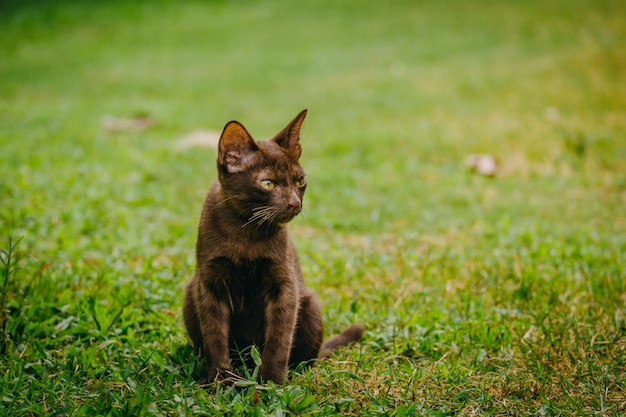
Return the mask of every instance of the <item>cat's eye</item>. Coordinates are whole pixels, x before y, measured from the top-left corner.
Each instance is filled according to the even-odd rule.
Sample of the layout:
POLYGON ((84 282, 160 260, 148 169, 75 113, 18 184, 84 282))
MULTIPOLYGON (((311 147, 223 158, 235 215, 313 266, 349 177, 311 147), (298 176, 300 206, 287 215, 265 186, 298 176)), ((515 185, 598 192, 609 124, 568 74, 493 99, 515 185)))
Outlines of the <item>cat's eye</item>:
POLYGON ((303 187, 306 183, 305 177, 303 176, 295 180, 295 183, 296 187, 303 187))
POLYGON ((270 180, 264 179, 266 180, 261 180, 260 182, 263 187, 268 190, 272 190, 275 186, 274 182, 270 180))

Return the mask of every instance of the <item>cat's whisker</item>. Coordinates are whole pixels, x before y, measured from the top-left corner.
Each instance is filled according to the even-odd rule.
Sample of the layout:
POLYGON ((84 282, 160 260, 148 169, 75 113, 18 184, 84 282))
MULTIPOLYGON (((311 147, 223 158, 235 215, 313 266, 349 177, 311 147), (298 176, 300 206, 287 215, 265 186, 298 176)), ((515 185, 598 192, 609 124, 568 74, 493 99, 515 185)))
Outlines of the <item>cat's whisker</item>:
POLYGON ((256 221, 257 225, 256 230, 265 223, 267 222, 269 228, 274 221, 277 217, 278 213, 274 207, 269 206, 259 207, 260 208, 254 209, 257 211, 249 220, 246 225, 256 221))
POLYGON ((271 224, 273 220, 276 216, 276 212, 273 208, 267 209, 269 210, 264 211, 262 216, 259 216, 257 224, 257 228, 263 224, 264 222, 268 221, 269 224, 271 224))
POLYGON ((273 214, 274 208, 270 206, 263 206, 252 209, 253 213, 248 219, 248 221, 241 226, 242 228, 254 222, 261 224, 269 217, 273 214))
MULTIPOLYGON (((277 212, 273 212, 275 213, 272 213, 271 217, 268 218, 269 221, 267 223, 267 230, 269 233, 270 228, 274 222, 274 220, 278 217, 278 213, 277 212)), ((257 230, 261 225, 262 223, 261 223, 257 226, 257 230)))
POLYGON ((263 210, 273 209, 273 207, 271 206, 261 206, 259 207, 253 208, 252 211, 254 212, 265 211, 263 210))
POLYGON ((216 207, 218 207, 222 205, 228 201, 232 199, 240 197, 241 196, 237 194, 226 198, 216 204, 216 207))
POLYGON ((257 228, 258 229, 263 223, 267 221, 267 226, 269 231, 269 228, 277 217, 278 216, 277 212, 273 212, 271 213, 270 213, 266 216, 258 223, 257 228))
POLYGON ((249 219, 246 223, 244 223, 241 227, 243 228, 252 223, 257 219, 254 218, 249 219))
POLYGON ((306 207, 303 207, 299 214, 299 217, 305 219, 306 221, 307 217, 306 207))

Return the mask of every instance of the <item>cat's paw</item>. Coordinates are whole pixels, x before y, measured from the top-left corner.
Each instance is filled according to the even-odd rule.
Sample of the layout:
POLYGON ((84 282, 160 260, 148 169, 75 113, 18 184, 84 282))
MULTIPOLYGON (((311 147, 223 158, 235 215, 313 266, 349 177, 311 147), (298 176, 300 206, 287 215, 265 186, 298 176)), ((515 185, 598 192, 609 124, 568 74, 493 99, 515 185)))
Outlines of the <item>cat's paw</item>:
POLYGON ((226 367, 221 367, 217 368, 216 376, 213 381, 223 386, 231 386, 245 378, 239 375, 232 367, 228 366, 226 367))
POLYGON ((281 367, 277 367, 265 366, 261 365, 259 372, 261 382, 265 383, 266 382, 271 381, 277 384, 284 384, 285 380, 286 369, 282 369, 281 367))
POLYGON ((224 386, 230 386, 234 384, 243 378, 229 365, 222 365, 224 366, 212 367, 207 368, 207 376, 206 380, 208 384, 218 384, 224 386))

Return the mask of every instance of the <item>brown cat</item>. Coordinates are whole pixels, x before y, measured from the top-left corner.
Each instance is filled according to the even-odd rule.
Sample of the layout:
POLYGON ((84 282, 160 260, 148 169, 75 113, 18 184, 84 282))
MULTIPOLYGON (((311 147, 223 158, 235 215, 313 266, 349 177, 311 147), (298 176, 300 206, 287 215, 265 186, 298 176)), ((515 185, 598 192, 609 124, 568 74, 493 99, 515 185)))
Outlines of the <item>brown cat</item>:
POLYGON ((328 355, 334 348, 360 339, 364 328, 356 324, 322 344, 323 330, 319 301, 315 293, 305 287, 296 251, 289 235, 287 223, 300 213, 306 185, 305 174, 298 162, 301 154, 299 132, 306 113, 305 109, 271 140, 255 142, 240 122, 232 121, 226 125, 219 140, 217 161, 218 177, 208 192, 202 211, 196 248, 197 262, 195 274, 186 287, 183 313, 186 327, 197 352, 205 357, 209 381, 225 379, 231 371, 231 360, 237 361, 236 350, 255 345, 261 350, 262 363, 259 370, 261 380, 283 383, 289 366, 294 367, 303 362, 312 363, 316 358, 328 355))

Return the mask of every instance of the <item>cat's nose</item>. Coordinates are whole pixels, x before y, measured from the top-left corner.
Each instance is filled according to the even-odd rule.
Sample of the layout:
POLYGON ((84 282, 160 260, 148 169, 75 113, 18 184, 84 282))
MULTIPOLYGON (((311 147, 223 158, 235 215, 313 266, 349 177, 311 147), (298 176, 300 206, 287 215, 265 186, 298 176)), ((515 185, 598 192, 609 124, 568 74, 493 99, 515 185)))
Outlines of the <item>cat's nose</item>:
POLYGON ((295 192, 293 193, 292 193, 287 203, 287 207, 293 212, 297 213, 300 211, 301 207, 302 204, 300 199, 295 192))

